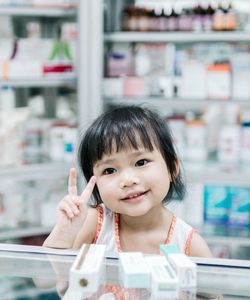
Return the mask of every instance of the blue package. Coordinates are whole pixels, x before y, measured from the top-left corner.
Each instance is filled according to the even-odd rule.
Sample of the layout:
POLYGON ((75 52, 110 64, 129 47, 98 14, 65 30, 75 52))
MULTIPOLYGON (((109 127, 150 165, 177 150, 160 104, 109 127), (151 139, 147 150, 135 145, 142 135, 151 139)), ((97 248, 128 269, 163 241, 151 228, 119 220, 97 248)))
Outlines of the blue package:
POLYGON ((230 200, 228 191, 228 187, 222 186, 205 186, 204 193, 204 221, 209 223, 218 224, 224 224, 228 222, 228 216, 230 205, 230 200))
POLYGON ((249 226, 250 224, 250 192, 249 188, 239 187, 230 187, 229 189, 229 193, 231 205, 229 213, 229 224, 239 226, 249 226))

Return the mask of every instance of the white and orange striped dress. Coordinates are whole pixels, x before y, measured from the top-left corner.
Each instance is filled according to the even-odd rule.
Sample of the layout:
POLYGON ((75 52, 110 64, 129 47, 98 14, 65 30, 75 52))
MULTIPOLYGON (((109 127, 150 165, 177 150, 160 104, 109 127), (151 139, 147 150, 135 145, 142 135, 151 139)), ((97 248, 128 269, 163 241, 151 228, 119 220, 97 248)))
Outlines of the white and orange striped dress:
MULTIPOLYGON (((96 233, 93 243, 99 244, 103 244, 107 245, 107 253, 115 253, 123 251, 120 244, 119 229, 119 214, 114 213, 107 208, 102 204, 97 207, 98 211, 98 221, 96 233)), ((175 215, 173 215, 170 228, 166 234, 165 244, 175 244, 179 248, 180 252, 190 255, 190 246, 192 239, 193 235, 195 231, 192 227, 182 220, 175 215)))

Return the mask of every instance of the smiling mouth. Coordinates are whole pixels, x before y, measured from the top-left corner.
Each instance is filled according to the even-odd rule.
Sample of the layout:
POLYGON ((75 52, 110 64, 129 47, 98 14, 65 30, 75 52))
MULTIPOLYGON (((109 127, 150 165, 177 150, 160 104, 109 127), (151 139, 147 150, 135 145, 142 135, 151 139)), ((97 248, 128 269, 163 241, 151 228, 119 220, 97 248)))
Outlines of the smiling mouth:
POLYGON ((123 201, 128 201, 135 200, 139 199, 138 200, 148 192, 149 191, 144 191, 146 192, 143 192, 132 194, 126 197, 121 199, 123 201))

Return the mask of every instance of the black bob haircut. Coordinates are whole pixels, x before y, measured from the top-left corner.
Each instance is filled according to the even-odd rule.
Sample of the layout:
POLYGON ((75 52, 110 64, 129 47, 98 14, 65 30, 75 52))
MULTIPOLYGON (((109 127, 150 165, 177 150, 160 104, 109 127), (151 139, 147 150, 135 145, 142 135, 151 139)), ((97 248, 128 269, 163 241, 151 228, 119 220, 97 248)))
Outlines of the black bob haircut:
MULTIPOLYGON (((162 203, 168 203, 174 195, 178 199, 183 199, 185 193, 185 189, 178 163, 178 159, 172 141, 172 137, 166 121, 161 118, 157 113, 147 108, 143 108, 139 106, 120 106, 104 113, 95 120, 85 133, 82 138, 79 146, 78 155, 80 167, 84 175, 87 183, 93 175, 93 168, 96 162, 102 158, 106 154, 111 154, 115 146, 117 152, 129 148, 138 149, 143 146, 146 150, 152 151, 154 146, 160 151, 166 163, 171 178, 171 182, 169 190, 162 203)), ((93 193, 95 203, 91 206, 95 207, 102 202, 97 186, 95 186, 93 193)))

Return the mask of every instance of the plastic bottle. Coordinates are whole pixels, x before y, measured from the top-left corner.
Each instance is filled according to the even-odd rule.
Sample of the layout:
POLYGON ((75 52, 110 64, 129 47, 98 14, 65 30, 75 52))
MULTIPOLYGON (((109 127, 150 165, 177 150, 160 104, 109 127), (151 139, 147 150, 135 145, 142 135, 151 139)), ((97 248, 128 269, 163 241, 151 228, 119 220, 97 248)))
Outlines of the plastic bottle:
POLYGON ((74 162, 76 159, 76 152, 78 136, 78 132, 77 127, 69 127, 65 129, 64 136, 64 161, 69 162, 74 162))
POLYGON ((9 86, 3 86, 0 91, 0 107, 2 111, 11 111, 15 109, 16 101, 15 97, 15 93, 13 89, 9 86))
POLYGON ((225 26, 227 31, 233 31, 237 29, 237 25, 236 14, 231 1, 230 2, 228 8, 227 13, 225 17, 225 26))
POLYGON ((220 31, 224 30, 224 13, 222 7, 221 2, 219 2, 216 10, 215 11, 213 18, 213 22, 212 27, 214 31, 220 31))
POLYGON ((187 150, 186 148, 187 159, 191 161, 195 161, 199 162, 204 161, 207 159, 206 136, 207 136, 206 124, 203 120, 199 119, 195 119, 193 120, 188 120, 186 126, 186 138, 187 150))
POLYGON ((221 162, 228 162, 235 163, 239 160, 240 152, 240 143, 241 129, 237 121, 239 111, 239 107, 236 105, 228 105, 225 110, 225 123, 222 127, 219 135, 218 144, 218 160, 221 162))

